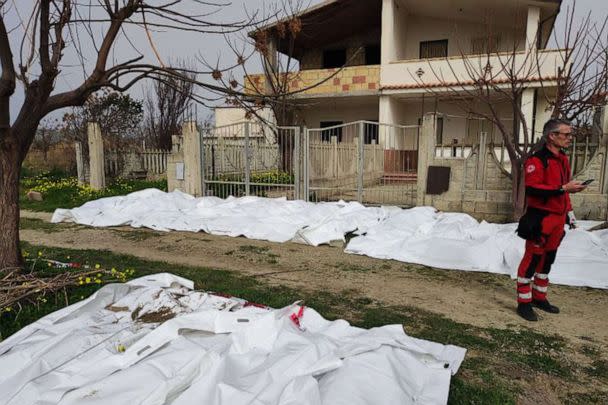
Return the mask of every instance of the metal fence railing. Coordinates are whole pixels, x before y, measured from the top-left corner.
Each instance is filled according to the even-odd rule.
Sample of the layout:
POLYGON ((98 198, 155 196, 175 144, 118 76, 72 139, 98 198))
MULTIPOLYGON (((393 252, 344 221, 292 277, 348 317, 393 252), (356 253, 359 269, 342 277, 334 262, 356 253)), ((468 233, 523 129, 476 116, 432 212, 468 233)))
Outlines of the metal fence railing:
POLYGON ((355 200, 367 204, 391 204, 403 206, 415 206, 419 126, 395 126, 366 121, 358 121, 324 128, 306 129, 305 134, 306 143, 304 149, 307 156, 305 178, 307 189, 306 194, 311 201, 355 200))
MULTIPOLYGON (((466 159, 479 147, 482 138, 485 146, 489 148, 498 163, 506 170, 510 172, 511 168, 509 157, 501 131, 495 124, 486 119, 474 117, 459 116, 437 113, 435 124, 435 157, 444 159, 457 158, 466 159)), ((566 152, 569 157, 573 175, 580 173, 589 163, 600 146, 600 140, 601 136, 588 133, 579 134, 574 138, 571 146, 566 152)), ((512 120, 505 118, 503 123, 505 127, 511 129, 513 125, 512 120)), ((537 141, 542 134, 536 128, 532 141, 537 141)), ((523 142, 520 147, 524 147, 523 142)))
POLYGON ((325 128, 285 127, 246 122, 208 129, 202 132, 202 163, 205 194, 221 197, 253 195, 267 197, 282 197, 312 201, 354 200, 369 204, 392 204, 404 206, 415 205, 416 180, 419 126, 391 126, 365 120, 325 128))
POLYGON ((299 127, 281 127, 248 122, 207 129, 202 133, 203 167, 203 181, 206 195, 211 195, 219 197, 253 195, 265 197, 275 197, 300 198, 299 192, 300 188, 295 186, 299 183, 299 127))
POLYGON ((162 150, 146 150, 142 151, 134 150, 109 150, 104 154, 105 158, 105 171, 107 176, 115 178, 118 177, 123 177, 127 178, 131 177, 144 178, 153 175, 161 175, 167 172, 167 162, 170 152, 162 150))

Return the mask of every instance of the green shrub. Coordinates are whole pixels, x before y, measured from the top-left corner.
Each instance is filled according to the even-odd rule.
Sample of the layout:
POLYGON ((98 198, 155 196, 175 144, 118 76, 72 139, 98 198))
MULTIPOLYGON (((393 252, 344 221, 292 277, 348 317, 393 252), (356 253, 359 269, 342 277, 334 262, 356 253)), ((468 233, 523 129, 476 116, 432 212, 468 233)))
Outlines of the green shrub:
POLYGON ((136 180, 116 179, 110 182, 106 188, 102 190, 94 190, 88 185, 79 185, 76 177, 67 177, 58 173, 46 172, 33 177, 23 178, 21 181, 21 199, 20 203, 22 208, 46 211, 52 211, 57 208, 71 208, 79 206, 88 201, 94 200, 105 197, 124 195, 137 191, 149 188, 156 188, 167 192, 167 180, 161 180, 152 181, 142 180, 136 180), (43 201, 30 201, 25 198, 25 194, 31 190, 42 193, 43 201))
MULTIPOLYGON (((273 185, 292 185, 294 181, 294 176, 289 173, 275 169, 266 171, 250 173, 250 195, 262 197, 266 197, 268 191, 277 188, 273 185), (260 184, 267 184, 273 186, 265 186, 260 184)), ((207 188, 215 197, 226 198, 231 195, 237 197, 244 196, 246 193, 244 182, 246 177, 240 172, 235 174, 224 174, 216 176, 207 184, 207 188), (229 182, 239 183, 240 184, 227 183, 229 182)))

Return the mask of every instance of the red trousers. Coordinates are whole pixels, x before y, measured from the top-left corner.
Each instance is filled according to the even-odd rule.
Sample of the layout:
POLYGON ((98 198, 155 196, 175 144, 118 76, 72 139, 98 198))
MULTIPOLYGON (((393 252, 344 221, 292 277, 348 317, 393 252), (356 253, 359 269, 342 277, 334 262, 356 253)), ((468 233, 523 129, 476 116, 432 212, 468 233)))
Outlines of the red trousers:
POLYGON ((542 221, 542 235, 540 239, 535 241, 526 240, 525 253, 518 269, 517 286, 517 301, 520 303, 528 303, 534 300, 541 301, 546 300, 546 296, 549 282, 548 275, 556 256, 557 250, 565 234, 564 228, 566 220, 566 215, 548 214, 542 221))

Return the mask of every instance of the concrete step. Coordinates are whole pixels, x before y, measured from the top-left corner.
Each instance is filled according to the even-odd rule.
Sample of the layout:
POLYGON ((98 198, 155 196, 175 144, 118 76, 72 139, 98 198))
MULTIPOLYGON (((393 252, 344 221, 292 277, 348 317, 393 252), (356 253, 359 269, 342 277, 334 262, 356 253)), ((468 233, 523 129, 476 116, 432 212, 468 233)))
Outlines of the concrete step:
POLYGON ((387 172, 383 174, 382 180, 386 182, 413 182, 417 181, 417 172, 393 172, 391 173, 387 172))

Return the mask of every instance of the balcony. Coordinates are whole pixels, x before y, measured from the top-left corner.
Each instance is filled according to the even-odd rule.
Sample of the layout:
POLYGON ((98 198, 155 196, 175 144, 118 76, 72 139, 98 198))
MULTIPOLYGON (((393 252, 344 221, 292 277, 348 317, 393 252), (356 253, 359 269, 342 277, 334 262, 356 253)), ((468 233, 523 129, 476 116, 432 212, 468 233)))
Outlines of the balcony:
MULTIPOLYGON (((288 84, 288 88, 289 92, 298 92, 295 96, 301 98, 334 96, 347 95, 369 95, 370 93, 377 94, 379 89, 380 69, 380 65, 368 65, 366 66, 358 66, 346 67, 342 69, 323 69, 305 70, 289 73, 288 84)), ((245 93, 253 95, 258 94, 268 94, 270 90, 265 87, 267 86, 264 74, 257 74, 245 76, 245 93)))
POLYGON ((396 90, 403 92, 417 93, 424 89, 435 88, 439 91, 443 87, 473 84, 473 76, 480 76, 485 69, 489 69, 494 82, 499 84, 508 80, 503 68, 514 66, 520 77, 530 82, 531 87, 541 86, 541 80, 546 87, 557 79, 558 69, 563 68, 563 50, 539 50, 537 58, 529 53, 523 51, 514 53, 508 52, 489 55, 470 55, 444 58, 405 60, 397 61, 382 66, 380 88, 385 91, 396 90))

